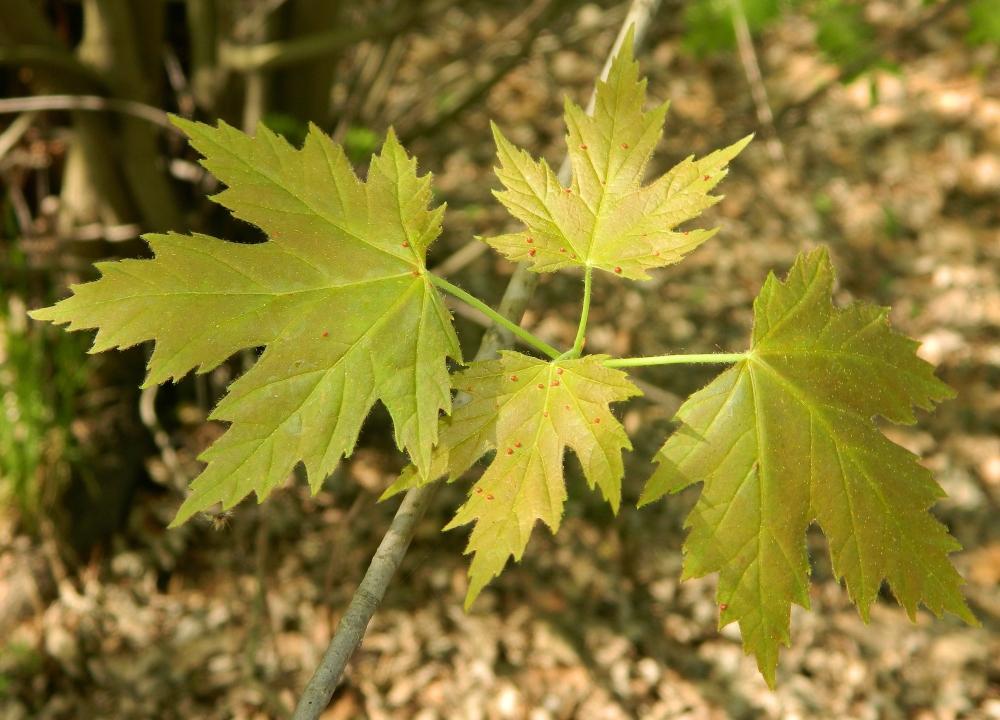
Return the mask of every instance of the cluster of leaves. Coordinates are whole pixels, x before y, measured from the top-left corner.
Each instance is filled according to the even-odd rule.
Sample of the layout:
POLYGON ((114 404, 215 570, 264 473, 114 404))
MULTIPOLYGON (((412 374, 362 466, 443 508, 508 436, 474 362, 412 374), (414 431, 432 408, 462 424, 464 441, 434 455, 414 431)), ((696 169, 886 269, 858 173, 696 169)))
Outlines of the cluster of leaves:
MULTIPOLYGON (((449 375, 447 361, 464 361, 438 287, 455 289, 427 272, 425 251, 440 231, 443 208, 429 209, 430 177, 422 177, 391 132, 362 183, 341 148, 313 127, 299 151, 261 125, 253 139, 223 124, 216 128, 177 119, 212 172, 229 187, 215 200, 269 234, 263 245, 238 245, 202 235, 147 235, 156 259, 100 263, 101 280, 75 287, 73 296, 33 316, 79 329, 98 328, 93 351, 154 340, 147 385, 211 369, 241 348, 267 346, 256 365, 232 385, 211 417, 231 423, 228 430, 203 456, 209 465, 193 483, 174 525, 219 502, 228 509, 253 491, 261 501, 302 461, 314 490, 353 447, 364 418, 378 399, 392 414, 397 443, 413 461, 385 496, 441 479, 456 480, 485 455, 492 457, 448 528, 474 523, 467 551, 474 554, 467 606, 511 558, 520 559, 538 519, 557 531, 566 494, 563 464, 567 447, 580 459, 587 482, 619 510, 624 451, 632 446, 610 405, 641 393, 617 367, 658 362, 581 354, 593 271, 641 281, 650 269, 677 262, 715 232, 675 229, 719 199, 710 193, 749 138, 699 160, 690 157, 646 186, 641 180, 661 136, 667 105, 643 111, 646 95, 628 39, 599 88, 593 117, 566 100, 573 182, 563 188, 548 165, 517 149, 495 128, 503 189, 497 196, 526 229, 486 240, 505 256, 543 273, 576 266, 585 272, 585 296, 578 342, 564 354, 542 345, 548 359, 509 351, 449 375)), ((739 621, 744 643, 773 687, 779 642, 788 642, 790 603, 809 604, 805 528, 817 520, 830 537, 834 568, 866 619, 884 578, 912 616, 919 603, 974 621, 958 591, 961 579, 946 557, 959 546, 926 510, 943 493, 915 456, 885 439, 871 421, 876 414, 898 423, 914 423, 912 406, 928 408, 952 393, 915 354, 916 343, 890 330, 886 309, 860 303, 839 310, 832 306, 833 269, 825 249, 799 256, 784 283, 771 275, 755 304, 752 344, 734 366, 684 403, 677 416, 681 427, 664 443, 640 504, 703 481, 702 497, 690 516, 684 577, 720 572, 721 624, 739 621)))
MULTIPOLYGON (((740 3, 751 32, 759 33, 779 20, 783 12, 795 10, 804 12, 816 26, 816 44, 829 60, 847 71, 848 79, 883 61, 878 49, 876 29, 864 18, 864 4, 854 0, 695 0, 686 6, 684 13, 685 27, 684 48, 700 57, 733 49, 736 43, 732 22, 733 3, 740 3)), ((968 27, 967 40, 969 44, 1000 43, 1000 0, 972 0, 965 7, 968 27)))

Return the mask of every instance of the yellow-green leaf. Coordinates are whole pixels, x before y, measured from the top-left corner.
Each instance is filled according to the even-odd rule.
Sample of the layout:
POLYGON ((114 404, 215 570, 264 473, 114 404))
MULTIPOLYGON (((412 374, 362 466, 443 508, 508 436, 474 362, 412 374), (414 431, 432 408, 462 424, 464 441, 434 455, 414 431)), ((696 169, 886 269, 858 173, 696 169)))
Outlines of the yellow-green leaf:
POLYGON ((632 279, 648 279, 647 269, 674 264, 718 230, 675 231, 676 226, 693 218, 722 198, 708 194, 727 174, 728 163, 751 141, 749 137, 699 160, 689 157, 650 185, 642 186, 643 173, 661 136, 667 104, 644 113, 646 79, 638 80, 638 63, 632 60, 632 36, 630 32, 613 62, 607 82, 599 81, 593 118, 566 98, 567 145, 573 168, 572 186, 564 189, 545 160, 536 161, 513 145, 493 126, 501 166, 496 173, 506 189, 495 194, 508 210, 527 225, 527 230, 485 240, 511 260, 530 263, 536 272, 550 272, 569 266, 592 266, 632 279))
POLYGON ((934 376, 932 367, 914 354, 918 344, 888 327, 888 309, 859 302, 839 310, 830 304, 834 273, 825 248, 798 258, 784 284, 771 275, 755 303, 752 346, 746 358, 686 401, 675 418, 683 423, 658 453, 659 464, 640 500, 641 505, 697 482, 705 482, 701 497, 685 523, 692 529, 685 543, 685 578, 720 572, 717 599, 722 606, 721 625, 739 620, 746 653, 753 651, 765 680, 774 687, 779 643, 788 644, 790 604, 809 605, 805 531, 816 520, 829 538, 834 574, 843 578, 865 621, 884 578, 912 618, 921 601, 938 616, 946 609, 972 624, 976 622, 958 589, 963 581, 946 556, 960 546, 927 510, 944 493, 917 457, 886 439, 871 421, 876 414, 897 423, 915 423, 912 407, 928 408, 955 393, 934 376))
MULTIPOLYGON (((475 554, 469 573, 471 580, 465 604, 467 609, 490 579, 500 574, 509 557, 520 560, 536 520, 543 520, 555 533, 561 520, 566 493, 563 471, 564 450, 568 446, 577 454, 590 487, 598 486, 616 513, 620 503, 623 468, 621 450, 632 447, 623 428, 611 412, 608 404, 641 394, 623 372, 601 366, 608 356, 594 355, 579 359, 547 362, 513 352, 503 352, 500 360, 479 361, 453 376, 453 386, 471 396, 471 401, 444 420, 428 480, 448 475, 455 479, 488 451, 496 449, 496 456, 446 530, 476 521, 466 552, 475 554)), ((419 476, 409 467, 391 492, 420 484, 419 476)))
POLYGON ((358 180, 341 148, 313 126, 301 152, 261 125, 253 138, 221 122, 218 128, 175 119, 204 157, 204 165, 229 187, 214 199, 269 234, 268 243, 238 245, 202 235, 148 235, 156 259, 98 263, 103 278, 74 288, 74 296, 32 315, 37 319, 70 324, 69 329, 99 328, 92 352, 155 340, 146 385, 178 378, 194 368, 205 373, 242 348, 267 346, 259 361, 231 387, 211 417, 231 423, 227 433, 202 455, 209 465, 195 481, 174 525, 220 501, 227 509, 253 491, 261 499, 284 480, 297 462, 304 462, 314 490, 353 447, 365 416, 380 398, 393 417, 397 442, 422 472, 428 473, 441 410, 450 411, 451 401, 446 356, 462 360, 449 313, 425 272, 426 249, 439 233, 443 208, 429 210, 430 178, 416 175, 416 167, 391 132, 380 155, 373 158, 366 183, 358 180))

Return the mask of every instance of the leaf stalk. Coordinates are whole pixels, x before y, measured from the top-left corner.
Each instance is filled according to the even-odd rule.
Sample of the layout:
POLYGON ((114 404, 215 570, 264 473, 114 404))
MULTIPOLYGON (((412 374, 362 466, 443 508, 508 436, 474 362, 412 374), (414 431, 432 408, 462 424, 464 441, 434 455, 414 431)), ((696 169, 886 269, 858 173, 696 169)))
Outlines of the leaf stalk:
POLYGON ((674 355, 666 355, 646 357, 611 359, 603 363, 605 367, 630 367, 677 364, 714 363, 736 363, 746 358, 749 353, 710 353, 708 354, 674 355))
POLYGON ((573 347, 566 355, 572 359, 578 358, 582 351, 588 319, 591 300, 592 288, 592 267, 588 264, 585 270, 584 291, 583 302, 580 320, 576 336, 573 347))
POLYGON ((443 290, 457 297, 466 303, 484 313, 496 323, 502 326, 552 359, 560 359, 564 354, 547 344, 501 315, 477 298, 442 278, 429 273, 427 275, 431 282, 443 290))

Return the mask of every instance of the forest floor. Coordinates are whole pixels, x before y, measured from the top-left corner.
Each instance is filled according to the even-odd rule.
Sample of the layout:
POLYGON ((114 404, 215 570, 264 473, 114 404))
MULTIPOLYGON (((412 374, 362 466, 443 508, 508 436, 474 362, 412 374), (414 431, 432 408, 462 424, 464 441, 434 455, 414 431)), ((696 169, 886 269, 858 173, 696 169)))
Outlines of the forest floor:
MULTIPOLYGON (((886 590, 866 626, 831 573, 825 539, 815 526, 807 536, 813 571, 810 610, 793 607, 791 647, 782 651, 774 693, 742 650, 735 624, 719 630, 714 576, 680 582, 684 518, 697 496, 697 487, 638 511, 633 506, 682 398, 711 379, 717 368, 649 368, 636 374, 652 390, 619 410, 636 448, 627 455, 623 510, 614 517, 570 463, 567 513, 558 535, 537 527, 524 557, 487 588, 468 614, 461 609, 466 586, 465 529, 440 533, 469 487, 467 479, 441 488, 324 719, 668 719, 831 718, 939 720, 1000 718, 1000 60, 995 48, 965 46, 961 12, 921 29, 892 70, 875 70, 841 84, 815 48, 813 26, 793 17, 769 29, 757 46, 785 160, 774 159, 761 135, 738 159, 718 191, 727 196, 692 226, 724 228, 685 260, 642 284, 598 276, 587 349, 619 355, 745 350, 749 342, 753 300, 771 270, 781 278, 799 252, 827 243, 838 273, 837 304, 863 300, 891 306, 893 326, 923 343, 919 352, 959 394, 911 427, 885 426, 887 436, 920 456, 949 494, 933 510, 965 547, 954 556, 981 629, 921 610, 913 623, 886 590)), ((180 500, 175 492, 144 490, 135 500, 127 528, 105 553, 57 578, 58 596, 7 633, 0 657, 0 720, 77 718, 254 719, 286 717, 315 667, 399 501, 375 502, 405 462, 392 445, 385 417, 376 411, 357 451, 315 497, 294 477, 262 506, 246 500, 219 531, 202 519, 165 531, 180 500)), ((543 32, 528 59, 491 90, 485 102, 434 136, 410 143, 424 170, 434 170, 437 198, 450 204, 431 264, 443 261, 473 238, 516 227, 491 195, 495 157, 487 121, 492 117, 512 141, 558 166, 564 152, 562 94, 583 103, 617 29, 594 5, 581 11, 576 25, 597 28, 572 44, 543 32)), ((758 128, 744 70, 733 53, 702 61, 688 57, 667 22, 641 57, 652 101, 672 100, 666 130, 649 174, 660 173, 691 153, 703 155, 758 128)), ((415 36, 385 101, 400 112, 448 47, 491 40, 498 26, 454 11, 432 37, 415 36)), ((576 328, 579 276, 544 276, 524 323, 545 340, 568 347, 576 328)), ((494 304, 514 268, 488 250, 454 273, 450 279, 494 304)), ((195 454, 219 433, 196 406, 183 406, 172 438, 185 468, 196 472, 195 454)), ((0 531, 0 589, 31 580, 32 540, 0 531)), ((914 23, 916 4, 872 1, 865 10, 886 37, 914 23)), ((471 356, 482 330, 473 316, 456 316, 463 345, 471 356)), ((149 458, 150 475, 164 475, 161 458, 149 458)))

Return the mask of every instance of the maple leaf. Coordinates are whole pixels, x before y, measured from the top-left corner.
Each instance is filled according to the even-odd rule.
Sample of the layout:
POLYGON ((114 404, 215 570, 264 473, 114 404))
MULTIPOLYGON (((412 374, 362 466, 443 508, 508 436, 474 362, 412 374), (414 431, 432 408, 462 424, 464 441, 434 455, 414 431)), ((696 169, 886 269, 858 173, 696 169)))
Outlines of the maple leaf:
POLYGON ((475 553, 469 572, 471 580, 465 603, 466 610, 489 580, 501 573, 509 557, 521 558, 536 520, 542 520, 556 533, 561 520, 566 493, 562 459, 567 445, 577 454, 590 487, 598 486, 616 514, 619 509, 623 471, 622 448, 632 449, 626 433, 609 409, 609 404, 642 394, 621 371, 603 367, 604 355, 592 355, 572 360, 544 361, 506 350, 500 359, 476 362, 453 376, 453 386, 471 396, 471 401, 443 420, 440 439, 428 478, 422 481, 413 468, 408 468, 386 495, 448 475, 454 480, 489 450, 497 450, 495 457, 445 530, 476 521, 465 553, 475 553))
POLYGON ((964 582, 946 556, 961 547, 926 510, 944 493, 917 457, 885 438, 871 420, 876 414, 896 423, 915 423, 912 406, 927 408, 955 393, 933 375, 933 367, 915 355, 918 344, 888 327, 888 309, 859 302, 840 310, 830 304, 834 273, 825 247, 797 259, 783 284, 771 274, 754 305, 753 343, 747 357, 683 403, 675 418, 683 423, 656 455, 660 463, 640 499, 640 506, 703 480, 705 488, 685 524, 692 529, 685 543, 685 579, 720 572, 717 598, 722 606, 720 626, 739 620, 745 652, 755 652, 758 666, 770 686, 774 687, 779 641, 789 645, 790 604, 809 605, 805 531, 816 519, 829 539, 834 575, 844 580, 866 623, 884 577, 912 619, 921 600, 937 616, 948 610, 970 623, 976 623, 958 588, 964 582))
POLYGON ((493 124, 501 167, 495 172, 507 190, 494 193, 510 212, 527 225, 527 230, 484 240, 513 261, 532 263, 532 271, 551 272, 569 266, 595 267, 633 279, 649 279, 646 270, 675 263, 714 234, 719 229, 678 232, 673 229, 722 199, 708 193, 726 176, 728 163, 747 145, 752 136, 698 160, 689 157, 648 186, 641 186, 644 170, 662 134, 667 104, 643 113, 646 79, 638 81, 638 63, 632 60, 632 35, 630 31, 611 67, 607 83, 599 80, 593 118, 566 98, 567 145, 573 168, 571 188, 564 188, 544 160, 536 162, 525 151, 518 151, 493 124))
POLYGON ((229 187, 213 199, 269 234, 270 241, 247 246, 200 235, 146 235, 156 259, 98 263, 102 279, 73 287, 74 296, 32 315, 37 319, 70 324, 69 329, 98 328, 92 352, 156 340, 145 386, 181 377, 193 368, 205 373, 242 348, 267 346, 254 367, 235 382, 210 417, 232 423, 226 433, 202 455, 209 465, 191 484, 192 493, 179 510, 174 526, 218 502, 228 509, 253 490, 261 501, 302 460, 314 491, 344 455, 350 454, 363 421, 376 400, 381 399, 393 417, 397 444, 406 448, 416 466, 426 474, 437 435, 439 410, 451 411, 451 398, 446 356, 462 361, 450 314, 425 273, 426 248, 439 235, 443 206, 430 211, 430 176, 417 177, 415 161, 408 157, 391 130, 380 155, 373 158, 366 182, 359 181, 342 149, 313 125, 301 152, 260 124, 253 138, 221 122, 217 128, 174 118, 206 160, 202 163, 229 187))

